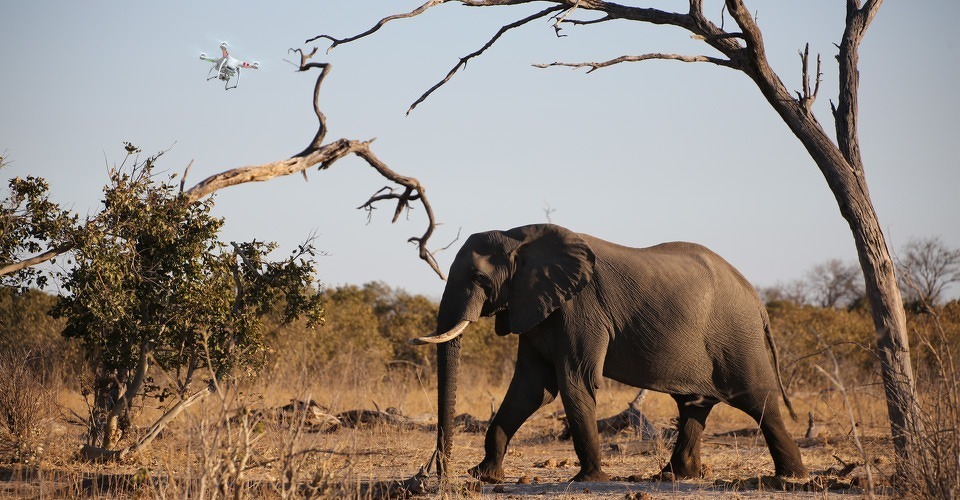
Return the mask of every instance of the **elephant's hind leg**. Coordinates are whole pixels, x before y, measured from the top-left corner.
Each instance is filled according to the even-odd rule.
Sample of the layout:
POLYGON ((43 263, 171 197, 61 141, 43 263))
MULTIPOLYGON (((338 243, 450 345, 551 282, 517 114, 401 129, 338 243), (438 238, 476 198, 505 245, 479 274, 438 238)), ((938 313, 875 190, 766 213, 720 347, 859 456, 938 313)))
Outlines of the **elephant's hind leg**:
POLYGON ((694 395, 673 395, 679 409, 678 432, 673 453, 669 462, 660 473, 671 473, 678 478, 698 478, 701 474, 701 439, 705 426, 706 419, 713 407, 718 401, 694 395))
POLYGON ((554 400, 558 392, 555 371, 552 365, 540 356, 524 337, 521 337, 518 349, 518 358, 513 378, 501 405, 491 422, 485 437, 485 456, 481 463, 468 471, 472 476, 485 482, 498 483, 504 479, 503 461, 508 443, 519 428, 536 410, 554 400))
POLYGON ((762 392, 767 396, 747 394, 737 397, 730 401, 731 405, 745 412, 757 421, 764 437, 774 462, 776 475, 780 477, 806 477, 808 472, 802 461, 799 449, 795 442, 786 429, 779 407, 779 392, 771 390, 762 392))

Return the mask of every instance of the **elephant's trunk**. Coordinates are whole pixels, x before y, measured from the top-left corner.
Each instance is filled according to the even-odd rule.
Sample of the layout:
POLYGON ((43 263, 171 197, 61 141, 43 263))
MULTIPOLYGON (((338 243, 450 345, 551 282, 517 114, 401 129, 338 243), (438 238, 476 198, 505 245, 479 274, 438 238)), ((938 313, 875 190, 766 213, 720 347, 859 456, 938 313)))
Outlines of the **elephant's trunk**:
POLYGON ((447 476, 449 460, 452 454, 457 385, 460 361, 461 339, 460 335, 469 324, 478 320, 482 309, 484 296, 475 289, 452 285, 448 282, 438 311, 437 322, 437 332, 445 332, 422 338, 425 343, 437 343, 438 411, 437 444, 437 472, 442 482, 447 476))
POLYGON ((437 473, 442 482, 448 470, 448 462, 452 452, 457 385, 460 359, 461 339, 456 337, 448 342, 438 344, 438 411, 437 444, 438 455, 437 460, 437 473))

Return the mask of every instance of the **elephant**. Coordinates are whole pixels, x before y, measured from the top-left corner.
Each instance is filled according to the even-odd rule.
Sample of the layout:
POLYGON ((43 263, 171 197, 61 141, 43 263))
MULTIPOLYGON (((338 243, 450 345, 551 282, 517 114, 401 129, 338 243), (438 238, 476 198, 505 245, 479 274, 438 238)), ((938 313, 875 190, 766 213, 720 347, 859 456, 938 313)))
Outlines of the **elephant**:
POLYGON ((451 453, 461 334, 482 316, 494 316, 497 335, 519 334, 515 372, 503 400, 485 433, 484 459, 468 473, 484 482, 502 482, 504 456, 511 438, 528 417, 560 395, 581 468, 572 481, 604 481, 610 478, 602 469, 596 417, 596 394, 601 377, 671 395, 679 407, 678 433, 669 463, 660 471, 681 479, 701 476, 701 438, 709 412, 720 401, 746 412, 759 424, 779 477, 807 477, 798 447, 786 429, 779 405, 780 396, 796 419, 779 374, 779 363, 766 309, 751 284, 728 262, 702 245, 675 241, 646 248, 630 248, 551 224, 533 224, 508 230, 477 233, 468 238, 452 262, 438 311, 436 332, 410 342, 438 345, 438 393, 437 470, 443 480, 451 453))

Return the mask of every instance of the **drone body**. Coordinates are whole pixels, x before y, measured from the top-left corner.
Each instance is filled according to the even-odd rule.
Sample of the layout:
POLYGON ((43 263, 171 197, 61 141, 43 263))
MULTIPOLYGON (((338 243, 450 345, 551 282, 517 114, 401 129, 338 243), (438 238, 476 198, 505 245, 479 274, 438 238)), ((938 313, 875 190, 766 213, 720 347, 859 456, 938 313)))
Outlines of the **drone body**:
POLYGON ((200 59, 214 64, 209 73, 207 80, 211 80, 215 78, 225 82, 225 89, 227 90, 238 87, 241 68, 252 69, 259 69, 259 62, 248 63, 237 59, 231 56, 228 51, 226 42, 222 42, 220 46, 222 54, 220 58, 209 57, 204 53, 200 53, 200 59), (235 78, 234 85, 230 87, 230 81, 235 78))

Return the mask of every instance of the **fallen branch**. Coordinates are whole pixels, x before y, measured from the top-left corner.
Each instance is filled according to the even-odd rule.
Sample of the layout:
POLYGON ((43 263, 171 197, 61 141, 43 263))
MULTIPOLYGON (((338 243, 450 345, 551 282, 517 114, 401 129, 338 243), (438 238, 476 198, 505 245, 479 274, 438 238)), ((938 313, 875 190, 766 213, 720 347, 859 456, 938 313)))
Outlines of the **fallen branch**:
POLYGON ((80 449, 80 458, 92 462, 98 462, 119 461, 131 456, 135 455, 147 447, 166 426, 171 421, 184 411, 214 392, 214 385, 208 384, 205 388, 182 400, 172 407, 157 420, 137 442, 125 448, 118 450, 110 450, 86 444, 80 449))

